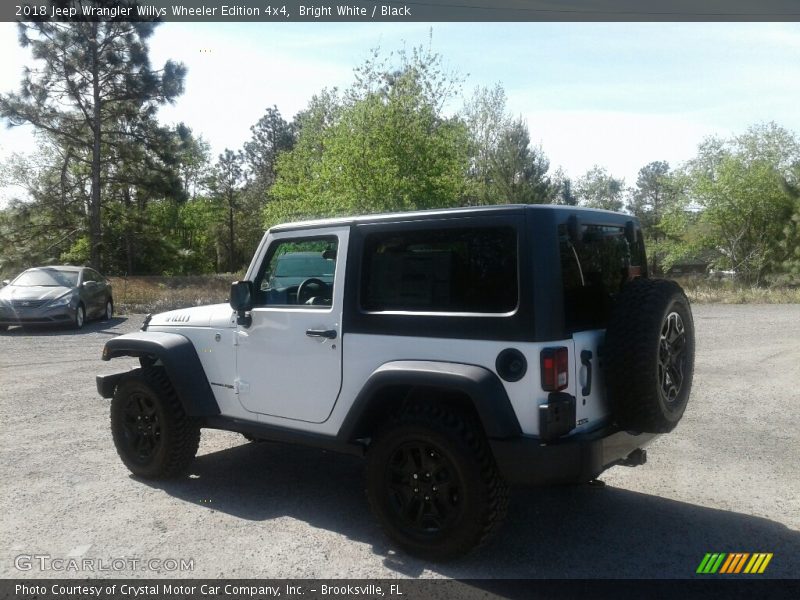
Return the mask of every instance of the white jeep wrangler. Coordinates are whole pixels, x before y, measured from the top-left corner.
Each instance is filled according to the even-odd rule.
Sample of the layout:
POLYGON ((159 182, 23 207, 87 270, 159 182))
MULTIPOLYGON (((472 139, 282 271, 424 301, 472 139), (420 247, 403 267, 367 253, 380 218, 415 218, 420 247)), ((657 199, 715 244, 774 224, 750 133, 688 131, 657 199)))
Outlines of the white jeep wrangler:
POLYGON ((268 230, 243 280, 232 284, 230 304, 190 308, 147 317, 141 332, 113 338, 106 343, 102 357, 139 356, 142 368, 96 379, 99 393, 111 400, 111 429, 118 454, 133 474, 145 478, 166 478, 183 473, 197 452, 201 428, 231 430, 251 438, 304 444, 365 456, 368 503, 390 538, 411 553, 439 560, 466 552, 483 541, 505 512, 509 484, 588 482, 613 465, 640 465, 647 459, 643 448, 659 433, 671 431, 683 415, 691 387, 694 356, 694 328, 688 299, 676 283, 649 278, 640 224, 629 215, 570 207, 508 205, 292 223, 268 230))

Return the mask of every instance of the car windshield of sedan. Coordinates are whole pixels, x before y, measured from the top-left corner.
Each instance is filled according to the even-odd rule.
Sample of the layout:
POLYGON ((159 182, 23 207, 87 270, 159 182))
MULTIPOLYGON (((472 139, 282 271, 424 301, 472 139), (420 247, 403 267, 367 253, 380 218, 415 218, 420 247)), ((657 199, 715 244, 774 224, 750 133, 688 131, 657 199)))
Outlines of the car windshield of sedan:
POLYGON ((37 269, 24 272, 12 282, 12 285, 26 287, 42 286, 51 287, 76 287, 79 275, 78 271, 65 271, 53 269, 37 269))

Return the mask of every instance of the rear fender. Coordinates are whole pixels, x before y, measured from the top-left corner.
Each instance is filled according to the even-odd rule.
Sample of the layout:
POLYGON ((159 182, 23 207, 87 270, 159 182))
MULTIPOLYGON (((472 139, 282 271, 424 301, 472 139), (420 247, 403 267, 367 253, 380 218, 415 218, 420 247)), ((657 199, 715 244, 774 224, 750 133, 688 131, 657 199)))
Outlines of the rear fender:
POLYGON ((362 428, 362 419, 376 408, 375 403, 383 403, 388 399, 383 392, 395 387, 410 388, 421 387, 461 392, 468 397, 488 438, 501 439, 519 436, 522 432, 516 415, 503 385, 496 374, 482 366, 466 364, 431 361, 393 361, 383 365, 373 372, 356 398, 340 430, 339 439, 349 440, 358 435, 362 428))

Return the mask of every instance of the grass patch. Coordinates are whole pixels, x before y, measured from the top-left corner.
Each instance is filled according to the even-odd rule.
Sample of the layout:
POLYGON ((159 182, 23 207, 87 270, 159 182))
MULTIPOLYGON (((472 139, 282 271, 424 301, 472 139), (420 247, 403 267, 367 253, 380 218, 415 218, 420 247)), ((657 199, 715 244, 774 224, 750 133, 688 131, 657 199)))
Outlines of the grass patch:
POLYGON ((731 280, 716 280, 699 277, 697 278, 678 278, 677 280, 684 289, 688 297, 692 303, 703 304, 717 303, 726 304, 787 304, 800 303, 800 287, 781 286, 769 287, 762 287, 750 286, 731 280))
POLYGON ((115 301, 115 310, 119 313, 158 313, 182 308, 227 302, 229 297, 230 283, 241 278, 243 274, 218 274, 216 275, 190 276, 176 276, 170 277, 160 276, 110 277, 115 301))

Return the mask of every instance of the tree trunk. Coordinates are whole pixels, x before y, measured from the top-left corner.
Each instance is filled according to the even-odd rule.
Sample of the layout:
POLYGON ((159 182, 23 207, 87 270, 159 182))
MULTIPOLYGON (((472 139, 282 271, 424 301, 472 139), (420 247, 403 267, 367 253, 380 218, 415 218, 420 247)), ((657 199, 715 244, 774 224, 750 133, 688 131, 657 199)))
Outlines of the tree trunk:
POLYGON ((102 229, 101 218, 101 130, 101 106, 99 72, 98 39, 99 24, 95 21, 92 25, 92 36, 90 40, 91 63, 93 96, 92 129, 93 138, 91 174, 90 225, 90 263, 96 269, 102 271, 101 244, 102 229))
POLYGON ((125 186, 123 198, 126 222, 125 225, 125 234, 126 262, 126 276, 134 275, 133 262, 133 258, 134 250, 130 224, 130 213, 131 203, 130 188, 125 186))
POLYGON ((60 173, 60 203, 59 212, 57 216, 57 225, 62 229, 68 227, 68 206, 69 202, 68 177, 68 172, 72 154, 72 150, 69 146, 64 157, 60 173))
POLYGON ((232 197, 229 203, 229 258, 228 271, 233 273, 234 269, 234 211, 232 197))

